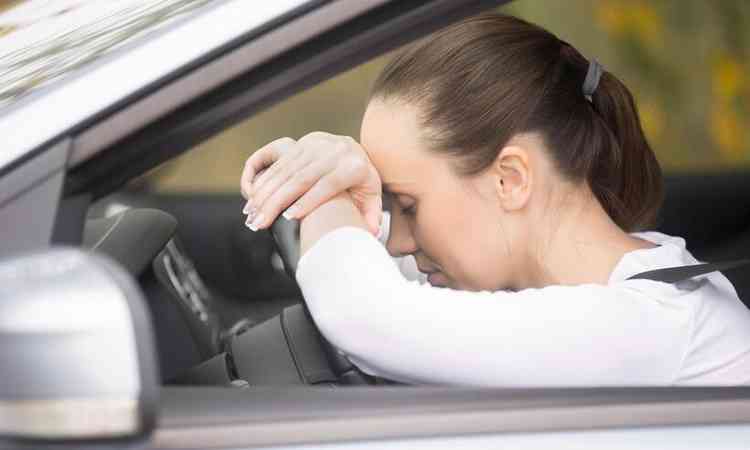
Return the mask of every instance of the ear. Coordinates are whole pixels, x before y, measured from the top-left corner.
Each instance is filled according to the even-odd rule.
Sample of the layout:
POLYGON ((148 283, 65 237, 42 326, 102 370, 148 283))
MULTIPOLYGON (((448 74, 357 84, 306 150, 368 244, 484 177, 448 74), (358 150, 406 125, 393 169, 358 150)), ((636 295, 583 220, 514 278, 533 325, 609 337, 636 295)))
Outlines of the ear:
POLYGON ((523 146, 513 145, 507 145, 501 150, 492 166, 496 191, 502 207, 507 211, 523 209, 527 204, 531 195, 533 179, 529 152, 523 146))

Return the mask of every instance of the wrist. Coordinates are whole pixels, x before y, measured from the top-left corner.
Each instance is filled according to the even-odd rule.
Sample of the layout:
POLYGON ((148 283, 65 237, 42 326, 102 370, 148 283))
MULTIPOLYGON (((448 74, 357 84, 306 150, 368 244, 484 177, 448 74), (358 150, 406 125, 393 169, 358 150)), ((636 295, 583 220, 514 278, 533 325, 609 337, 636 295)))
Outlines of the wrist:
POLYGON ((300 236, 301 254, 303 254, 321 237, 334 229, 346 226, 353 226, 367 229, 364 219, 348 193, 342 192, 325 202, 301 219, 300 226, 300 236))

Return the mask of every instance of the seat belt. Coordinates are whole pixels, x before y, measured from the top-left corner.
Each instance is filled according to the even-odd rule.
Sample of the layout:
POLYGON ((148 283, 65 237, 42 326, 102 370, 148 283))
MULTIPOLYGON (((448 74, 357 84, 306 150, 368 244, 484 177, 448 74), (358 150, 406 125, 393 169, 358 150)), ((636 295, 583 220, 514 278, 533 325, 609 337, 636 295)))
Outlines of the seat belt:
POLYGON ((742 259, 740 260, 734 260, 683 266, 672 267, 653 270, 642 272, 627 278, 627 280, 636 279, 645 279, 670 283, 675 283, 697 276, 716 271, 723 271, 750 264, 750 259, 742 259))

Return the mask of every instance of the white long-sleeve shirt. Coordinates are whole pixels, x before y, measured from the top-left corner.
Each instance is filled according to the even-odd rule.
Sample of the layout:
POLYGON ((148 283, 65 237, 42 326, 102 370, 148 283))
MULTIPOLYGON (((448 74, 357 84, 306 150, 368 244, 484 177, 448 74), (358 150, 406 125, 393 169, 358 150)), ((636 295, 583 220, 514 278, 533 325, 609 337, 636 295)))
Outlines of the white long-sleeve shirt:
POLYGON ((587 284, 572 286, 555 285, 518 291, 474 292, 432 287, 421 277, 413 278, 415 265, 404 259, 394 261, 377 238, 359 227, 342 227, 325 234, 299 260, 296 276, 311 313, 322 334, 364 372, 402 382, 496 386, 709 385, 750 384, 750 311, 739 300, 735 290, 724 274, 714 272, 675 284, 639 279, 625 279, 646 270, 699 263, 685 248, 685 240, 653 231, 632 234, 660 245, 654 248, 636 250, 626 253, 613 270, 607 285, 587 284), (408 279, 401 271, 413 273, 408 279))

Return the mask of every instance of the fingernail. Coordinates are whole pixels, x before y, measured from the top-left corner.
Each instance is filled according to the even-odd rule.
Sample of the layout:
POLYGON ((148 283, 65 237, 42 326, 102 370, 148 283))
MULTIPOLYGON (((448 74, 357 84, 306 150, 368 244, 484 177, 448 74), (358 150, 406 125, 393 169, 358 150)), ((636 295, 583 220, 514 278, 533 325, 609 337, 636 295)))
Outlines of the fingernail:
POLYGON ((290 220, 294 219, 295 216, 299 208, 295 205, 293 205, 283 212, 282 215, 285 219, 290 220))
POLYGON ((252 201, 248 200, 243 208, 243 213, 247 215, 248 214, 251 212, 252 208, 251 202, 252 201))
MULTIPOLYGON (((258 231, 258 230, 264 219, 264 214, 260 213, 254 219, 251 223, 246 223, 249 228, 253 231, 258 231)), ((250 222, 250 219, 248 219, 248 222, 250 222)))

